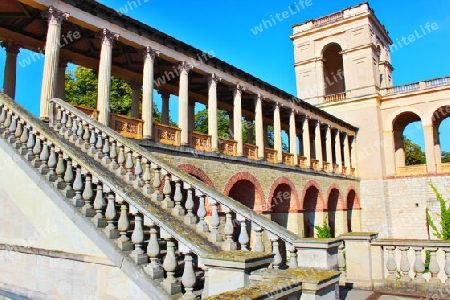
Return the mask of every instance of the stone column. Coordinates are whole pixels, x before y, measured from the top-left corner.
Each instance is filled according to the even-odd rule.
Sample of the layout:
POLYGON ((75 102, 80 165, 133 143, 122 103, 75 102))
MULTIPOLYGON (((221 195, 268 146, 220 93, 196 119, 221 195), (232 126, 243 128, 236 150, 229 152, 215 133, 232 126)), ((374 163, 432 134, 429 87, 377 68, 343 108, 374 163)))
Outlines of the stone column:
POLYGON ((433 126, 431 125, 423 125, 424 136, 425 146, 426 162, 428 173, 436 173, 436 163, 434 150, 434 141, 433 126))
POLYGON ((310 167, 311 165, 311 149, 310 142, 311 142, 310 138, 310 134, 309 127, 310 117, 306 115, 304 117, 302 131, 303 150, 303 154, 306 158, 306 167, 310 167))
POLYGON ((65 95, 65 74, 68 61, 67 59, 60 57, 59 61, 58 70, 57 77, 58 75, 57 82, 57 89, 55 95, 55 97, 62 99, 64 99, 65 95))
POLYGON ((317 121, 315 129, 315 159, 318 160, 318 164, 320 169, 324 168, 323 167, 323 163, 322 146, 321 127, 320 121, 317 121))
POLYGON ((280 106, 280 104, 276 102, 274 105, 274 148, 277 152, 277 157, 278 163, 282 163, 282 146, 281 127, 280 106))
POLYGON ((331 126, 327 124, 326 127, 326 161, 330 164, 329 166, 329 170, 326 171, 331 171, 333 167, 332 164, 333 164, 332 153, 332 149, 331 130, 331 126))
POLYGON ((211 137, 211 149, 214 151, 219 148, 218 141, 218 122, 217 99, 217 85, 221 80, 221 78, 215 74, 208 75, 208 133, 211 137))
POLYGON ((42 13, 42 16, 48 20, 48 27, 46 39, 45 50, 44 70, 43 72, 41 93, 40 102, 40 118, 47 120, 49 116, 48 100, 55 97, 58 68, 60 47, 61 25, 63 19, 68 19, 69 14, 61 11, 51 6, 50 6, 47 11, 42 13))
POLYGON ((341 174, 342 172, 342 156, 341 141, 340 134, 339 130, 336 130, 335 143, 335 150, 336 160, 336 164, 339 165, 338 169, 338 173, 341 174))
POLYGON ((356 136, 349 136, 349 141, 350 159, 350 166, 351 168, 355 168, 355 173, 356 171, 356 136))
POLYGON ((142 85, 140 82, 136 81, 132 81, 130 84, 130 85, 132 89, 132 96, 131 113, 131 117, 139 119, 140 117, 139 107, 140 101, 140 97, 142 85))
POLYGON ((169 125, 170 115, 169 103, 170 97, 170 92, 166 91, 160 91, 158 92, 161 96, 162 102, 161 123, 165 125, 169 125))
POLYGON ((262 106, 263 96, 258 94, 255 98, 255 129, 256 141, 256 145, 258 148, 258 159, 263 159, 264 157, 264 130, 263 125, 262 106))
POLYGON ((435 158, 436 164, 440 164, 442 163, 441 154, 441 146, 439 133, 439 129, 437 124, 433 124, 433 138, 434 148, 435 158))
POLYGON ((15 98, 16 84, 16 76, 17 60, 17 56, 20 51, 20 46, 13 42, 5 41, 1 44, 4 49, 5 47, 6 55, 6 60, 4 72, 4 82, 3 87, 4 93, 13 99, 15 98))
POLYGON ((385 164, 386 171, 385 175, 388 176, 392 176, 396 174, 396 163, 395 154, 394 139, 394 135, 392 130, 387 130, 389 131, 383 131, 383 137, 384 145, 383 143, 384 148, 385 164))
POLYGON ((233 115, 233 130, 234 138, 237 142, 237 156, 243 156, 243 150, 242 127, 242 116, 241 97, 246 88, 239 84, 234 88, 233 95, 234 100, 233 115))
POLYGON ((141 50, 143 57, 143 81, 142 104, 142 118, 144 122, 143 127, 143 139, 153 139, 153 101, 154 69, 154 64, 155 58, 159 55, 159 51, 158 51, 148 46, 141 50))
POLYGON ((296 113, 294 109, 292 109, 290 114, 289 127, 290 125, 289 132, 289 143, 290 143, 289 147, 290 153, 294 155, 294 165, 297 166, 298 164, 298 157, 297 140, 296 125, 296 121, 295 119, 296 113))
POLYGON ((98 82, 97 110, 99 111, 98 120, 100 123, 106 126, 109 126, 110 110, 110 105, 109 101, 110 97, 111 75, 112 61, 112 50, 114 42, 120 36, 116 33, 111 32, 105 28, 98 35, 98 37, 102 42, 99 65, 98 82))
POLYGON ((188 128, 189 132, 194 131, 195 127, 195 100, 189 99, 188 108, 188 117, 189 121, 188 124, 188 128))
POLYGON ((180 73, 179 94, 179 107, 178 112, 179 116, 178 121, 179 119, 179 126, 181 129, 181 146, 189 146, 189 125, 188 110, 189 102, 188 91, 189 93, 188 86, 188 74, 192 68, 194 67, 186 62, 182 62, 178 67, 180 73))
POLYGON ((351 168, 350 160, 350 156, 349 141, 349 137, 346 133, 343 139, 344 149, 344 164, 347 168, 345 175, 351 174, 350 173, 350 166, 351 168))

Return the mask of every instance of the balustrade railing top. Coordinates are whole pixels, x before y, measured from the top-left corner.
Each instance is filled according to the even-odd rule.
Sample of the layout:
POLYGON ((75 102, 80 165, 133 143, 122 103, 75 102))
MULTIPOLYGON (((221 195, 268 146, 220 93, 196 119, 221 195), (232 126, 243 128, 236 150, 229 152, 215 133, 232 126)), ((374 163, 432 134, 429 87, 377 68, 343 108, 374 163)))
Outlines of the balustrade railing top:
POLYGON ((382 94, 388 96, 393 95, 413 92, 433 88, 450 85, 450 77, 441 77, 443 78, 438 78, 416 82, 406 84, 392 87, 386 88, 382 90, 382 94))
MULTIPOLYGON (((52 110, 54 105, 60 106, 72 114, 77 116, 78 119, 86 124, 94 127, 110 138, 125 146, 133 152, 150 162, 156 164, 162 169, 190 185, 198 191, 207 195, 209 199, 214 200, 230 209, 244 218, 251 221, 255 224, 284 241, 292 245, 300 237, 293 233, 250 209, 244 205, 220 193, 206 184, 181 170, 166 163, 150 153, 150 152, 136 143, 122 136, 113 130, 101 124, 88 116, 68 103, 60 99, 50 99, 50 107, 52 110)), ((50 114, 51 117, 50 122, 54 123, 53 117, 54 115, 52 111, 50 114)))

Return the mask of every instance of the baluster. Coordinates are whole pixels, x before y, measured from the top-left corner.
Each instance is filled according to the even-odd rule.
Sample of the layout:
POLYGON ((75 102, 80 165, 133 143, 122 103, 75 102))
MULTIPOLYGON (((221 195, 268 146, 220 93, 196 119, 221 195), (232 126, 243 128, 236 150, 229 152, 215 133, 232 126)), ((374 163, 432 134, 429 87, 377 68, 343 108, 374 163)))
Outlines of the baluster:
POLYGON ((241 246, 241 250, 249 251, 247 250, 249 250, 247 246, 249 242, 249 236, 247 231, 246 220, 242 215, 238 214, 236 214, 236 219, 240 224, 240 232, 238 240, 241 246))
POLYGON ((61 123, 62 115, 61 108, 60 106, 56 106, 57 111, 56 115, 56 119, 55 130, 58 131, 61 127, 61 123))
POLYGON ((252 227, 255 232, 255 242, 254 246, 252 250, 254 251, 261 252, 265 252, 265 247, 263 241, 263 228, 260 226, 254 223, 253 222, 252 227))
POLYGON ((55 146, 53 145, 51 145, 50 155, 49 156, 47 164, 49 169, 48 173, 46 175, 47 179, 52 182, 56 180, 57 178, 55 170, 55 168, 57 164, 57 157, 55 151, 55 146))
POLYGON ((450 248, 443 248, 443 251, 445 251, 445 261, 444 270, 446 274, 447 278, 445 282, 446 284, 450 283, 450 248))
POLYGON ((94 200, 94 208, 96 212, 95 216, 91 219, 94 224, 99 228, 104 228, 107 224, 106 218, 104 217, 103 213, 103 209, 106 205, 106 203, 103 196, 103 186, 101 182, 98 182, 97 186, 96 195, 96 196, 94 200))
POLYGON ((73 184, 73 188, 75 192, 75 194, 73 198, 72 199, 72 204, 77 207, 82 207, 84 204, 84 202, 81 195, 83 188, 83 184, 81 170, 81 166, 77 164, 76 168, 76 172, 75 179, 73 184))
POLYGON ((208 198, 210 204, 212 209, 212 215, 210 221, 211 229, 212 227, 211 232, 209 235, 209 240, 213 242, 221 242, 223 239, 222 235, 219 231, 220 219, 218 213, 218 208, 217 206, 218 204, 216 200, 211 198, 208 198))
POLYGON ((69 141, 74 142, 79 138, 78 133, 78 128, 79 130, 78 124, 78 120, 77 116, 73 115, 73 124, 71 130, 72 133, 69 138, 69 141))
POLYGON ((441 280, 437 277, 440 270, 440 268, 437 262, 437 248, 429 248, 425 249, 430 251, 430 259, 429 270, 431 274, 431 277, 429 281, 431 283, 441 283, 441 280))
POLYGON ((55 171, 57 178, 54 183, 55 187, 58 189, 64 189, 65 187, 65 183, 63 177, 64 172, 65 174, 65 167, 64 163, 63 154, 60 150, 58 153, 58 159, 55 171))
POLYGON ((88 173, 85 178, 85 183, 84 190, 82 196, 82 197, 84 201, 84 205, 81 210, 82 214, 86 217, 92 217, 96 214, 91 204, 91 199, 93 198, 94 194, 92 187, 92 178, 90 174, 88 173))
POLYGON ((155 202, 160 202, 163 200, 163 196, 161 193, 160 188, 161 184, 160 173, 160 167, 152 163, 151 166, 154 170, 153 189, 153 193, 151 197, 151 200, 155 202))
POLYGON ((104 141, 103 149, 102 150, 103 154, 102 163, 106 164, 107 165, 111 163, 110 154, 110 142, 108 136, 105 136, 104 141))
POLYGON ((124 146, 122 143, 119 147, 118 160, 119 167, 117 170, 117 174, 121 176, 125 175, 126 173, 126 168, 125 170, 124 165, 126 161, 126 159, 124 153, 124 146))
POLYGON ((42 150, 39 157, 40 163, 40 168, 39 166, 40 174, 46 175, 49 171, 47 163, 48 160, 50 155, 49 152, 47 142, 45 138, 43 142, 42 150))
POLYGON ((83 151, 83 149, 87 151, 90 147, 90 129, 88 124, 84 122, 83 121, 84 128, 84 132, 82 138, 83 141, 79 140, 80 146, 83 146, 84 144, 84 147, 81 147, 83 151))
POLYGON ((125 163, 126 173, 126 180, 131 181, 132 181, 136 178, 135 177, 133 173, 132 170, 134 166, 133 160, 132 153, 131 149, 128 148, 126 152, 127 152, 127 158, 125 163))
POLYGON ((21 145, 20 137, 22 136, 23 130, 23 124, 20 120, 19 121, 17 116, 17 118, 17 122, 16 129, 14 133, 14 140, 10 143, 12 143, 14 148, 16 149, 20 149, 21 145))
POLYGON ((127 231, 130 225, 130 224, 127 211, 127 206, 125 202, 121 201, 120 200, 121 206, 121 210, 117 225, 120 235, 120 237, 116 242, 119 248, 123 251, 129 251, 133 250, 133 245, 130 240, 131 239, 127 237, 127 231))
POLYGON ((66 166, 64 176, 65 187, 63 191, 63 195, 67 198, 72 198, 75 194, 75 193, 72 187, 72 183, 74 179, 74 177, 72 165, 72 160, 69 158, 67 158, 66 161, 66 166))
POLYGON ((89 141, 90 147, 89 146, 88 154, 92 155, 96 155, 95 154, 97 151, 96 147, 95 147, 97 139, 96 135, 95 128, 93 125, 89 125, 90 133, 90 137, 89 141))
POLYGON ((395 247, 393 246, 389 246, 385 247, 388 252, 388 259, 386 265, 387 271, 388 269, 388 274, 387 279, 390 280, 396 280, 397 278, 396 269, 397 271, 397 266, 395 258, 395 252, 394 254, 395 247))
POLYGON ((165 179, 165 181, 163 189, 164 198, 162 202, 161 201, 161 206, 166 209, 170 209, 174 207, 174 201, 170 198, 172 191, 170 179, 170 174, 163 170, 163 173, 165 173, 164 181, 165 179))
POLYGON ((78 120, 77 125, 78 126, 76 132, 77 140, 76 138, 75 144, 81 146, 84 142, 83 138, 84 132, 83 123, 81 119, 78 120))
POLYGON ((66 113, 67 114, 65 110, 62 110, 61 126, 59 131, 60 135, 64 136, 64 135, 67 130, 66 125, 67 121, 67 117, 66 113))
POLYGON ((187 250, 183 251, 184 257, 184 268, 181 283, 182 281, 183 287, 184 285, 185 292, 183 295, 182 299, 196 299, 196 295, 193 293, 194 287, 196 283, 196 276, 193 265, 193 260, 192 253, 188 250, 190 249, 185 249, 187 250))
POLYGON ((42 150, 41 140, 39 134, 39 132, 37 132, 36 135, 36 140, 35 144, 33 148, 33 154, 34 158, 32 161, 32 166, 35 168, 39 168, 41 165, 40 155, 42 150))
POLYGON ((187 211, 187 213, 184 218, 184 223, 188 225, 195 225, 197 221, 197 219, 193 212, 194 205, 195 205, 193 197, 193 190, 192 186, 186 183, 184 183, 184 188, 187 189, 187 198, 185 203, 185 207, 187 211))
POLYGON ((137 265, 146 264, 148 261, 148 257, 142 248, 142 245, 144 240, 144 236, 142 224, 142 215, 137 209, 130 205, 130 212, 135 216, 133 232, 131 238, 132 242, 134 245, 134 250, 130 254, 130 256, 134 261, 137 265))
POLYGON ((293 269, 294 268, 298 268, 297 254, 297 250, 293 245, 289 245, 288 248, 290 255, 290 257, 289 268, 293 269))
POLYGON ((177 266, 177 262, 175 254, 175 244, 172 239, 172 237, 166 234, 165 238, 167 245, 166 255, 164 258, 163 265, 162 265, 167 274, 167 276, 164 280, 162 284, 168 293, 172 295, 181 292, 181 285, 175 277, 175 271, 177 266))
POLYGON ((13 144, 15 141, 15 132, 17 128, 17 118, 15 117, 13 117, 11 121, 11 123, 9 127, 8 128, 8 132, 7 139, 8 143, 9 143, 13 144))
POLYGON ((207 267, 203 265, 202 267, 201 267, 204 272, 204 283, 203 290, 201 295, 201 299, 204 299, 208 297, 209 296, 208 291, 209 293, 209 281, 208 276, 209 278, 208 269, 207 267))
POLYGON ((3 134, 3 138, 6 139, 8 138, 10 134, 9 127, 11 126, 12 122, 12 116, 11 112, 7 113, 6 114, 6 118, 3 124, 4 129, 3 134))
POLYGON ((117 163, 117 159, 118 153, 117 155, 117 150, 116 145, 117 147, 117 142, 114 140, 112 140, 111 145, 111 153, 110 151, 111 165, 110 165, 114 171, 115 170, 119 168, 119 164, 117 163))
POLYGON ((1 106, 0 123, 0 133, 3 133, 5 130, 5 123, 7 116, 7 109, 2 104, 1 106))
POLYGON ((279 238, 275 235, 271 233, 270 234, 270 239, 272 243, 272 253, 274 253, 275 254, 273 264, 273 268, 278 270, 282 263, 282 257, 279 250, 279 238))
POLYGON ((197 211, 197 215, 199 218, 199 222, 198 222, 196 227, 198 232, 206 233, 210 232, 208 224, 205 222, 205 218, 207 213, 205 206, 205 195, 197 190, 195 194, 199 193, 198 198, 199 196, 199 207, 197 211))
POLYGON ((147 160, 145 163, 145 169, 143 174, 143 178, 142 178, 144 182, 143 191, 144 194, 149 196, 153 193, 153 189, 151 185, 151 174, 150 169, 151 165, 149 161, 147 160))
POLYGON ((139 155, 138 154, 135 158, 136 162, 134 172, 136 178, 135 179, 133 183, 133 184, 136 188, 140 188, 144 186, 144 182, 142 178, 141 179, 143 171, 141 163, 141 156, 139 155))
POLYGON ((65 131, 64 136, 67 140, 68 139, 73 135, 72 129, 73 125, 72 119, 73 120, 72 116, 68 111, 67 116, 66 131, 65 131))
POLYGON ((97 150, 96 151, 95 158, 101 160, 103 157, 103 151, 102 153, 103 147, 103 140, 102 131, 99 130, 97 134, 97 139, 96 144, 95 146, 97 150))
POLYGON ((150 260, 150 263, 144 267, 145 272, 153 279, 164 278, 164 272, 159 261, 160 249, 158 238, 158 232, 156 228, 156 224, 152 221, 149 221, 147 225, 150 227, 150 237, 147 248, 147 254, 150 260))
POLYGON ((230 209, 226 206, 222 206, 223 213, 224 211, 226 215, 226 219, 224 228, 225 240, 223 244, 222 248, 227 251, 232 251, 237 250, 237 243, 233 240, 234 230, 233 222, 232 217, 232 213, 230 209))
POLYGON ((346 265, 345 254, 345 246, 343 242, 342 241, 338 248, 338 266, 340 273, 341 271, 341 276, 345 276, 346 265))
POLYGON ((29 136, 29 130, 27 125, 26 127, 24 123, 24 128, 19 140, 20 141, 20 145, 19 146, 19 142, 17 146, 21 155, 25 155, 26 154, 28 150, 27 143, 29 136))
POLYGON ((414 267, 415 277, 414 282, 419 283, 425 283, 425 279, 423 277, 423 273, 425 272, 425 268, 424 264, 422 260, 422 253, 423 247, 412 247, 412 248, 415 252, 415 260, 414 267))
POLYGON ((410 264, 407 256, 407 252, 409 249, 409 247, 399 247, 399 249, 401 252, 400 269, 402 273, 400 280, 401 281, 407 282, 411 281, 411 277, 409 275, 410 268, 410 264))
POLYGON ((29 134, 28 139, 26 144, 27 152, 25 155, 25 159, 28 161, 33 161, 35 157, 33 150, 36 144, 36 138, 31 128, 29 130, 29 134))
POLYGON ((116 213, 115 204, 114 202, 115 198, 114 193, 110 192, 108 196, 107 206, 105 216, 108 224, 103 230, 106 235, 109 239, 115 239, 119 237, 119 232, 116 228, 114 224, 114 220, 116 217, 116 213))
POLYGON ((183 216, 185 215, 185 211, 183 207, 182 208, 181 203, 183 199, 183 195, 181 191, 181 180, 178 178, 173 177, 173 179, 176 183, 175 184, 175 190, 174 197, 175 205, 173 209, 172 210, 172 215, 177 216, 183 216))

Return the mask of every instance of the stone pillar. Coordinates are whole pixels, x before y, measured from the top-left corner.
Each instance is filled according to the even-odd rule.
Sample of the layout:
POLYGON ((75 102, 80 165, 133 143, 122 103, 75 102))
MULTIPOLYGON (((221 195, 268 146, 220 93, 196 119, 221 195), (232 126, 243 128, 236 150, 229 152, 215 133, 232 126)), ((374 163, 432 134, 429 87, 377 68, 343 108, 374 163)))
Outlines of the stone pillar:
POLYGON ((298 164, 298 157, 297 140, 296 125, 296 121, 295 119, 296 113, 294 109, 292 109, 290 114, 289 127, 289 149, 290 153, 294 155, 294 165, 297 166, 298 164))
POLYGON ((132 81, 130 84, 130 85, 132 89, 132 96, 131 113, 131 117, 139 119, 140 117, 139 107, 140 101, 140 97, 142 84, 136 81, 132 81))
POLYGON ((431 125, 423 125, 424 136, 425 146, 426 161, 428 173, 436 173, 436 163, 434 150, 434 141, 433 126, 431 125))
POLYGON ((69 14, 61 11, 51 6, 50 6, 47 11, 42 13, 42 16, 48 20, 48 27, 45 48, 45 57, 40 102, 40 118, 43 119, 48 120, 49 115, 48 100, 55 97, 58 68, 60 47, 61 25, 63 19, 68 19, 69 14))
POLYGON ((264 130, 263 125, 262 106, 263 96, 259 94, 255 98, 255 127, 256 145, 258 148, 258 159, 263 159, 264 157, 264 130))
POLYGON ((433 138, 434 148, 435 158, 436 164, 440 164, 442 163, 441 154, 441 149, 439 132, 439 128, 437 124, 433 124, 433 138))
POLYGON ((394 132, 395 160, 395 167, 404 167, 405 165, 405 152, 404 147, 403 132, 401 132, 399 128, 395 129, 394 128, 394 132))
POLYGON ((350 160, 350 156, 349 141, 349 137, 346 133, 343 139, 344 151, 344 164, 347 168, 345 175, 351 174, 350 173, 350 166, 351 168, 350 160))
POLYGON ((5 41, 1 44, 4 49, 5 47, 6 55, 6 60, 4 72, 4 82, 3 87, 4 93, 13 99, 15 98, 16 84, 16 76, 17 60, 17 56, 20 51, 20 46, 13 42, 5 41))
POLYGON ((161 96, 162 100, 162 105, 161 120, 162 124, 167 125, 169 125, 170 115, 169 103, 170 97, 170 92, 166 91, 160 91, 158 92, 161 96))
POLYGON ((109 126, 110 110, 110 105, 109 101, 110 97, 111 75, 112 61, 112 50, 114 42, 120 36, 116 33, 110 32, 108 29, 104 28, 103 31, 98 34, 98 38, 101 39, 102 43, 99 66, 98 81, 98 86, 97 109, 99 112, 98 121, 105 126, 109 126))
POLYGON ((355 168, 355 173, 356 171, 356 136, 350 136, 349 139, 350 160, 350 166, 351 168, 355 168))
POLYGON ((275 102, 274 107, 274 148, 277 152, 277 157, 278 163, 282 163, 282 146, 281 127, 280 106, 280 104, 275 102))
POLYGON ((326 160, 330 165, 329 167, 330 169, 326 171, 331 171, 333 166, 332 167, 333 162, 332 155, 332 146, 331 131, 331 127, 330 125, 326 125, 326 160))
POLYGON ((55 95, 55 97, 62 99, 64 99, 65 95, 65 74, 68 61, 67 59, 63 58, 60 57, 59 61, 58 70, 57 77, 58 75, 57 82, 57 89, 55 95))
POLYGON ((315 129, 315 159, 318 160, 318 164, 320 169, 324 168, 323 167, 322 145, 321 128, 321 126, 320 121, 317 121, 315 129))
POLYGON ((341 142, 340 133, 338 129, 337 129, 335 133, 335 149, 336 163, 339 167, 338 168, 338 173, 341 174, 342 172, 342 155, 341 142))
POLYGON ((143 57, 143 81, 142 104, 142 118, 144 122, 143 127, 143 139, 153 139, 153 91, 154 79, 154 63, 155 59, 159 54, 159 52, 148 46, 141 50, 143 57))
POLYGON ((384 148, 385 164, 386 171, 385 175, 388 176, 392 176, 396 174, 396 167, 395 154, 394 139, 394 135, 392 130, 388 130, 390 131, 383 131, 384 148))
POLYGON ((233 130, 234 138, 237 142, 237 156, 243 156, 243 150, 242 127, 242 116, 241 97, 246 88, 239 84, 234 88, 233 95, 234 100, 233 115, 233 130))
POLYGON ((186 62, 182 62, 178 67, 180 73, 179 94, 179 110, 178 112, 179 116, 178 121, 179 119, 179 126, 181 129, 181 146, 189 146, 189 116, 188 109, 189 111, 188 82, 188 73, 194 67, 186 62))
POLYGON ((311 151, 310 142, 310 134, 309 127, 310 117, 305 115, 304 117, 302 131, 303 150, 303 154, 306 158, 306 167, 310 167, 311 165, 311 156, 310 149, 311 151))
POLYGON ((217 85, 221 80, 221 78, 215 74, 211 74, 208 78, 208 133, 211 137, 211 149, 214 151, 219 149, 218 141, 218 124, 217 91, 217 85))
POLYGON ((195 127, 195 100, 190 99, 188 105, 188 118, 189 120, 188 124, 188 128, 189 132, 194 131, 195 127))

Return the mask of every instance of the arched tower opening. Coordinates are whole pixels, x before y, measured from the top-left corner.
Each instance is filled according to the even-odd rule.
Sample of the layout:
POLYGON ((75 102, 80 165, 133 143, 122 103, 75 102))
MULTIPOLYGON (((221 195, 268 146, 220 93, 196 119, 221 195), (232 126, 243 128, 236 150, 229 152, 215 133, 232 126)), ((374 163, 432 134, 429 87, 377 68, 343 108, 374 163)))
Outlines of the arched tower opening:
POLYGON ((341 46, 335 43, 331 43, 324 47, 323 54, 323 71, 324 77, 325 95, 330 95, 342 93, 346 90, 345 84, 344 71, 343 61, 342 50, 341 46))

